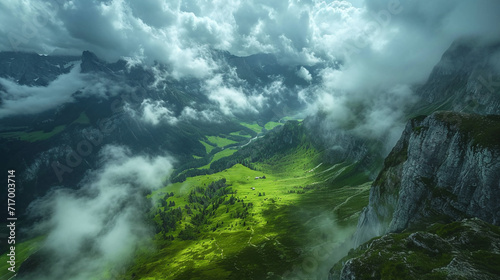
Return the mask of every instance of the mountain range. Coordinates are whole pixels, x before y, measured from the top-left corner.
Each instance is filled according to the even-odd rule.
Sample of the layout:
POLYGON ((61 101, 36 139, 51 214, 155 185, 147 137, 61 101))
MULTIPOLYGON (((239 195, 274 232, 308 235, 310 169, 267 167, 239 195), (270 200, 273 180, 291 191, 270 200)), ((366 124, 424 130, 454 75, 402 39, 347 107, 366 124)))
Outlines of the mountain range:
MULTIPOLYGON (((263 54, 241 57, 222 51, 211 51, 221 64, 221 72, 232 73, 233 85, 261 106, 258 114, 252 114, 252 105, 221 104, 216 97, 231 89, 221 81, 203 82, 194 78, 179 80, 158 75, 169 66, 157 62, 151 67, 124 60, 109 63, 87 50, 80 56, 57 56, 12 52, 0 52, 0 108, 5 109, 0 118, 0 147, 2 156, 10 160, 0 163, 1 170, 16 168, 19 175, 17 201, 27 231, 21 233, 28 252, 16 279, 47 279, 80 274, 79 267, 64 269, 73 262, 103 271, 102 279, 313 279, 494 279, 500 275, 497 264, 500 260, 500 91, 498 62, 500 43, 482 42, 469 38, 455 41, 443 55, 424 83, 410 86, 417 100, 405 109, 401 122, 407 122, 396 144, 386 152, 387 139, 359 133, 355 118, 343 124, 331 124, 330 112, 320 110, 306 117, 295 113, 305 108, 300 93, 318 78, 318 68, 305 65, 285 66, 272 54, 263 54), (30 212, 64 187, 76 203, 89 202, 110 190, 92 183, 93 178, 106 178, 109 166, 125 166, 131 157, 133 167, 156 166, 153 157, 164 154, 175 159, 168 172, 150 173, 161 181, 156 189, 147 188, 127 174, 112 174, 113 179, 130 183, 129 196, 109 195, 120 204, 107 212, 133 210, 141 213, 127 221, 146 220, 142 226, 148 230, 130 236, 149 235, 149 242, 136 237, 131 259, 115 269, 103 246, 91 244, 92 234, 74 237, 79 251, 64 259, 51 243, 55 237, 36 226, 43 218, 30 212), (60 261, 64 265, 42 277, 40 272, 60 261), (302 67, 312 74, 310 81, 297 77, 302 67), (17 104, 23 91, 33 93, 24 104, 17 104), (66 96, 52 96, 54 90, 66 92, 66 96), (231 106, 237 109, 229 115, 225 110, 231 106), (149 160, 141 161, 131 155, 140 155, 149 160), (202 89, 217 93, 207 96, 202 89), (36 104, 46 109, 36 112, 36 104)), ((102 224, 109 228, 95 234, 111 240, 122 216, 103 214, 102 224)), ((363 110, 363 102, 352 106, 363 110)))

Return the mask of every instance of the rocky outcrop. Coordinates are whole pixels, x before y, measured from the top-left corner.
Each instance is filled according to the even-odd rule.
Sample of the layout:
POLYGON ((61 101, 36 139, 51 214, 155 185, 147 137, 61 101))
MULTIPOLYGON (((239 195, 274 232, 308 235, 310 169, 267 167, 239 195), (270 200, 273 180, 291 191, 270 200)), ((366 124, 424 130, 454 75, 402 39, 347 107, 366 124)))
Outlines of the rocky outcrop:
POLYGON ((398 232, 408 228, 414 228, 437 221, 444 222, 456 221, 468 217, 476 217, 493 224, 500 225, 500 116, 483 116, 450 112, 437 112, 427 117, 415 118, 408 123, 400 140, 385 160, 384 168, 374 182, 370 194, 369 205, 362 211, 355 236, 356 246, 374 237, 390 232, 398 232))
POLYGON ((391 233, 371 241, 350 252, 347 256, 337 263, 331 271, 330 279, 340 279, 344 280, 363 279, 413 279, 417 280, 430 279, 498 279, 500 272, 498 265, 500 261, 500 228, 489 224, 477 218, 473 218, 445 225, 439 224, 434 224, 421 231, 410 231, 397 234, 391 233))

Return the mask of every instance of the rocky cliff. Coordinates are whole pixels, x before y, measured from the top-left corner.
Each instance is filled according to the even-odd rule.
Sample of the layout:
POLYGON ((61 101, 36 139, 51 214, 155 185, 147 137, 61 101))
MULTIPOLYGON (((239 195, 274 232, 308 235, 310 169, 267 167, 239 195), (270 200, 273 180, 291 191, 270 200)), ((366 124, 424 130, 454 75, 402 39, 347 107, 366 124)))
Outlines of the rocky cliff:
POLYGON ((384 167, 371 188, 369 205, 364 210, 359 220, 355 240, 356 246, 375 236, 379 236, 388 232, 395 232, 436 221, 446 222, 458 220, 468 217, 476 217, 493 224, 500 225, 500 116, 483 116, 450 112, 437 112, 427 117, 415 118, 408 123, 399 141, 385 160, 384 167))
POLYGON ((495 264, 500 258, 499 228, 500 222, 500 115, 485 116, 452 112, 437 112, 428 116, 414 118, 407 124, 401 138, 386 159, 382 170, 372 186, 368 205, 361 214, 354 239, 356 248, 333 268, 330 275, 330 279, 448 279, 455 277, 466 279, 497 279, 500 273, 495 264))
POLYGON ((472 38, 463 38, 454 42, 450 47, 442 56, 440 61, 434 68, 425 84, 417 89, 416 94, 422 99, 412 111, 428 114, 437 110, 449 110, 485 114, 499 114, 500 102, 500 42, 481 42, 472 38))

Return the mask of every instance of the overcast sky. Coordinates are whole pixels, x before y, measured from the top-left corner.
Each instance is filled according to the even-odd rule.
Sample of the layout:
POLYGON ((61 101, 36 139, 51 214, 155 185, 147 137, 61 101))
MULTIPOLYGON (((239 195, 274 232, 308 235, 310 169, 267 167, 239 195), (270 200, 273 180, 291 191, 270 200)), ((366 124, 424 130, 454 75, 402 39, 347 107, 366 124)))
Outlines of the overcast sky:
POLYGON ((473 1, 459 0, 420 1, 412 0, 326 1, 301 0, 278 1, 240 1, 218 0, 166 1, 158 0, 142 1, 120 0, 103 1, 81 0, 65 1, 61 0, 41 1, 36 0, 16 1, 0 2, 0 49, 32 51, 49 54, 53 53, 80 54, 82 50, 88 49, 109 60, 126 57, 148 61, 157 60, 173 64, 180 75, 187 74, 202 76, 213 67, 206 51, 210 48, 227 50, 236 55, 247 55, 262 52, 279 54, 282 58, 294 63, 311 64, 319 61, 345 58, 346 53, 375 53, 387 59, 384 54, 392 56, 393 60, 418 61, 425 55, 431 65, 454 38, 466 35, 498 36, 500 1, 490 0, 473 1), (353 43, 356 49, 349 50, 353 43))
MULTIPOLYGON (((93 51, 101 58, 112 61, 122 58, 132 63, 151 64, 154 60, 169 64, 169 73, 158 73, 158 80, 162 75, 178 79, 193 77, 201 80, 202 89, 223 115, 231 115, 234 111, 257 112, 273 93, 283 91, 279 79, 267 88, 269 94, 243 87, 234 72, 222 70, 220 62, 211 57, 211 49, 225 50, 241 56, 259 53, 274 53, 282 64, 303 65, 297 72, 297 77, 309 82, 310 86, 297 93, 312 113, 322 109, 331 112, 333 123, 356 118, 348 104, 359 101, 368 104, 365 118, 383 116, 392 120, 400 117, 401 112, 396 111, 415 100, 408 86, 424 81, 445 50, 458 38, 473 36, 482 40, 498 40, 500 36, 500 0, 482 0, 478 1, 456 0, 422 1, 412 0, 328 1, 310 0, 264 1, 197 0, 187 1, 76 0, 70 1, 55 0, 45 1, 34 0, 0 2, 0 50, 28 51, 46 54, 69 54, 80 55, 83 50, 93 51), (319 63, 323 66, 313 74, 306 68, 319 63)), ((175 124, 178 117, 170 114, 161 102, 148 102, 143 107, 142 118, 154 124, 164 119, 166 123, 175 124)), ((15 100, 4 102, 10 111, 0 114, 7 115, 23 105, 26 100, 15 100)), ((391 127, 391 121, 382 124, 364 123, 365 127, 391 127)), ((65 88, 65 80, 61 78, 53 87, 65 88)), ((46 101, 59 94, 44 94, 46 101)), ((67 96, 58 101, 73 100, 67 96)), ((379 128, 372 132, 386 133, 379 128)), ((14 84, 5 86, 14 90, 14 84)), ((43 104, 60 104, 56 102, 43 104)))

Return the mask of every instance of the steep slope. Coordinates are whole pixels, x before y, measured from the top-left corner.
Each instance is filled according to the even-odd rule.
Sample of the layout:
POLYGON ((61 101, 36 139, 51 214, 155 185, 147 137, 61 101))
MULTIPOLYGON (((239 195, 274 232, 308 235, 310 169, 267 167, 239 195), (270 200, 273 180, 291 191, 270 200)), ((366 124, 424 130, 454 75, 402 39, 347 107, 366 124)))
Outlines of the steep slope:
POLYGON ((459 220, 466 217, 478 217, 490 223, 500 225, 500 116, 484 116, 447 112, 437 112, 425 118, 420 117, 412 120, 408 123, 400 140, 386 159, 382 170, 371 189, 369 206, 362 213, 355 238, 356 244, 360 244, 375 236, 381 235, 387 232, 395 232, 430 221, 446 221, 459 220))
POLYGON ((500 274, 493 264, 500 259, 499 243, 500 206, 500 115, 484 116, 452 112, 437 112, 427 117, 417 117, 408 123, 399 141, 384 162, 384 167, 371 187, 369 203, 360 216, 354 237, 355 247, 366 242, 335 265, 330 274, 331 279, 448 279, 452 277, 494 279, 500 274), (366 243, 370 238, 381 236, 366 243))
POLYGON ((421 101, 412 112, 419 112, 422 114, 429 114, 437 110, 449 110, 485 114, 498 114, 500 106, 500 70, 498 66, 500 62, 500 42, 481 42, 472 38, 464 38, 455 41, 443 55, 440 61, 434 68, 425 84, 416 90, 417 95, 421 98, 421 101))

